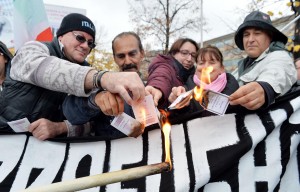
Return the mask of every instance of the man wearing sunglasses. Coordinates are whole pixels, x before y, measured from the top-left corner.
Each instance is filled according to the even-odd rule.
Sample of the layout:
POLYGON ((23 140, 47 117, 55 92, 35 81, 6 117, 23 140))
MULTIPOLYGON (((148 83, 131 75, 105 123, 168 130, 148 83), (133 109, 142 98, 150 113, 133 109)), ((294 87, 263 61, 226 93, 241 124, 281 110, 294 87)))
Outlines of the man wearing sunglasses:
POLYGON ((95 27, 92 21, 85 16, 77 13, 73 13, 64 17, 53 41, 49 43, 43 43, 35 41, 28 42, 21 48, 17 52, 11 63, 11 69, 5 84, 6 87, 5 92, 1 93, 0 102, 0 129, 10 131, 12 131, 6 122, 20 119, 26 117, 31 123, 28 130, 36 137, 42 140, 56 136, 66 132, 67 124, 63 121, 63 117, 61 107, 63 101, 68 94, 85 97, 89 96, 93 89, 105 89, 113 93, 118 93, 129 104, 144 97, 145 93, 144 86, 138 74, 129 72, 119 73, 98 71, 89 66, 85 59, 90 52, 95 46, 95 27))

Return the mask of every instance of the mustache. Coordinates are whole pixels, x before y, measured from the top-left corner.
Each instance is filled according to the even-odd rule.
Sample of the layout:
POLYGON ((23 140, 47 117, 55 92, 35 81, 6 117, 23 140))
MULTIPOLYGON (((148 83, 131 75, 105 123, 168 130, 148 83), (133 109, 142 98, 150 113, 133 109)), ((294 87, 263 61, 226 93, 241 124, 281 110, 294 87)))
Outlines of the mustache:
POLYGON ((124 71, 134 68, 137 70, 138 69, 136 64, 130 63, 132 64, 127 64, 122 66, 122 71, 124 71))

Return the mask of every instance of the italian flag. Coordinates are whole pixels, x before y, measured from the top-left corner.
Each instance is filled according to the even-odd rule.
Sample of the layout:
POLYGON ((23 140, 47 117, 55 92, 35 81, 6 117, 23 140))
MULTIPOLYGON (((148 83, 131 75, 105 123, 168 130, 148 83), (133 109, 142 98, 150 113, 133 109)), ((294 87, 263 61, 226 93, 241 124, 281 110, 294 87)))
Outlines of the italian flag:
POLYGON ((14 14, 14 46, 17 51, 25 42, 32 40, 45 41, 51 41, 53 37, 46 13, 43 1, 41 0, 13 0, 14 14))

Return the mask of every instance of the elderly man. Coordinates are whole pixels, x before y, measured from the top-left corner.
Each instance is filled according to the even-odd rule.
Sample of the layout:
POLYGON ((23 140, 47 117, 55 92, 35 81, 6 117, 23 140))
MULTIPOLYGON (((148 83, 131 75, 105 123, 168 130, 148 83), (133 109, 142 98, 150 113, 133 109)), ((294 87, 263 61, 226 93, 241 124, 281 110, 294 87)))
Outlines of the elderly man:
POLYGON ((92 21, 85 16, 77 13, 73 13, 64 17, 55 37, 51 43, 44 43, 33 41, 27 43, 20 49, 12 60, 10 74, 4 82, 4 87, 0 100, 0 128, 10 130, 7 122, 26 117, 31 123, 28 130, 36 137, 42 140, 53 137, 67 132, 69 127, 62 114, 61 106, 67 94, 71 94, 88 97, 93 89, 107 90, 113 93, 118 93, 130 104, 135 101, 143 98, 145 94, 144 86, 138 75, 134 73, 117 73, 98 71, 89 66, 86 62, 85 59, 90 52, 95 46, 95 27, 92 21))
MULTIPOLYGON (((72 95, 67 97, 64 103, 63 108, 64 113, 68 120, 73 124, 84 124, 90 121, 93 122, 93 128, 97 136, 104 136, 111 139, 115 138, 124 137, 125 135, 110 125, 110 123, 113 117, 123 112, 133 117, 134 117, 131 107, 125 101, 125 104, 119 94, 114 94, 108 91, 102 91, 100 92, 96 92, 88 98, 78 97, 72 95)), ((117 35, 112 42, 112 47, 114 59, 121 72, 136 72, 136 74, 140 74, 139 70, 140 70, 141 63, 144 57, 144 50, 140 38, 136 33, 130 32, 124 32, 117 35)), ((144 132, 144 128, 142 125, 132 136, 136 137, 144 132)), ((77 131, 72 136, 78 136, 86 131, 77 131)), ((86 129, 86 127, 81 127, 80 129, 86 129)))
POLYGON ((284 94, 289 90, 296 81, 296 72, 292 57, 290 55, 284 46, 287 41, 287 37, 274 27, 271 22, 269 15, 266 14, 259 11, 254 11, 247 16, 244 21, 239 27, 235 35, 235 43, 239 48, 247 53, 247 57, 238 63, 238 68, 235 74, 240 84, 240 88, 230 96, 230 105, 241 105, 249 110, 253 110, 265 108, 274 102, 275 98, 284 94))

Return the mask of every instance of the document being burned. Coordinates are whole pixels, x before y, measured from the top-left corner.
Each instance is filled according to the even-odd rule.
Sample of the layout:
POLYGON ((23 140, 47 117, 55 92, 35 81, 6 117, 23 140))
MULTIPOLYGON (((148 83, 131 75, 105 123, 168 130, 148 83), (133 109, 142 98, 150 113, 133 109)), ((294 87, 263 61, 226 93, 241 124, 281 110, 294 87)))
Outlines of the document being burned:
POLYGON ((124 113, 115 117, 111 124, 114 127, 125 134, 129 136, 136 130, 137 126, 142 126, 146 127, 153 124, 159 123, 158 116, 158 112, 154 104, 154 103, 153 99, 151 95, 147 95, 144 100, 138 103, 133 104, 132 108, 134 113, 135 118, 132 117, 124 113))
MULTIPOLYGON (((229 104, 229 99, 227 95, 209 90, 204 90, 202 94, 202 98, 199 102, 199 103, 205 110, 209 111, 218 115, 224 115, 226 111, 229 104)), ((178 97, 168 108, 171 110, 174 109, 179 109, 183 107, 186 107, 188 103, 193 98, 193 90, 190 90, 190 91, 183 93, 180 95, 178 97)))
POLYGON ((202 103, 200 103, 201 106, 206 109, 206 110, 219 115, 224 115, 228 107, 229 103, 229 96, 228 96, 224 94, 208 90, 209 91, 204 91, 203 100, 202 98, 202 103))

